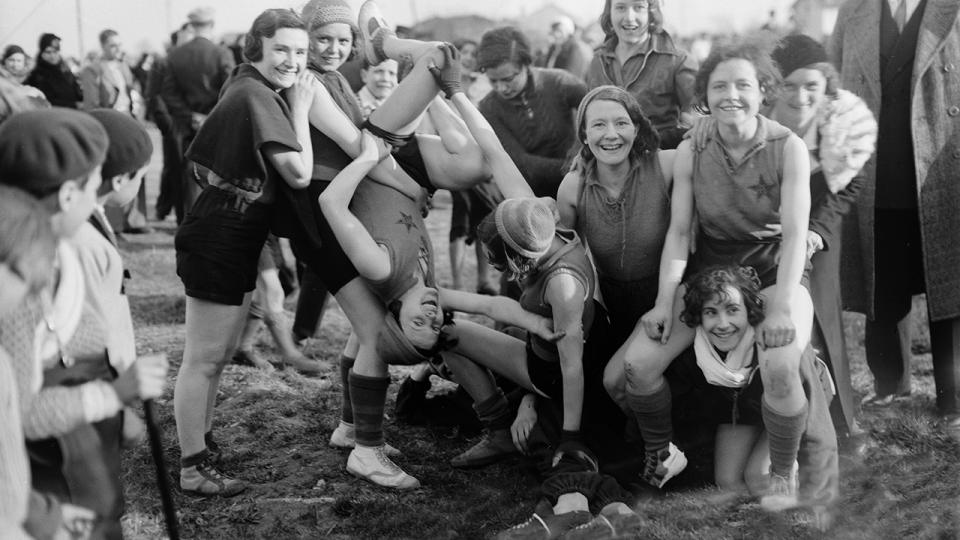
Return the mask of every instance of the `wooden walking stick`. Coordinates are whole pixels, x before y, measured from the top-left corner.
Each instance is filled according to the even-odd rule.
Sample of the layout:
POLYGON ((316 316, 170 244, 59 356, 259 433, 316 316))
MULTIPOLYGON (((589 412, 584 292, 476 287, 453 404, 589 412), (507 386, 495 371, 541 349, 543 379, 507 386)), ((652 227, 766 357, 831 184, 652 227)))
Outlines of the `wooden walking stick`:
POLYGON ((144 400, 143 404, 147 430, 156 471, 157 485, 160 492, 163 511, 167 527, 168 535, 170 540, 179 540, 177 515, 164 458, 161 431, 154 411, 153 400, 144 400))

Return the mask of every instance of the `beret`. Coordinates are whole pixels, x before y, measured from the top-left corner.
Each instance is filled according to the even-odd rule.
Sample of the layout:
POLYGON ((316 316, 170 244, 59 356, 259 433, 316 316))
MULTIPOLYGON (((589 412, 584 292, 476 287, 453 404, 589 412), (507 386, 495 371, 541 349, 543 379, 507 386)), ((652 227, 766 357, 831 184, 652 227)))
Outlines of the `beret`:
POLYGON ((819 42, 808 36, 801 34, 795 34, 783 38, 777 45, 771 55, 773 59, 779 66, 782 76, 786 77, 798 69, 804 68, 813 64, 828 62, 828 58, 825 48, 819 42))
POLYGON ((66 181, 86 176, 104 161, 109 141, 105 129, 95 118, 86 113, 66 108, 55 107, 47 109, 21 112, 13 115, 0 126, 0 182, 20 188, 41 198, 57 190, 66 181))
POLYGON ((105 180, 120 175, 135 172, 149 162, 153 151, 152 142, 145 128, 129 114, 115 110, 102 108, 88 111, 104 127, 109 139, 109 143, 102 169, 102 175, 105 180))

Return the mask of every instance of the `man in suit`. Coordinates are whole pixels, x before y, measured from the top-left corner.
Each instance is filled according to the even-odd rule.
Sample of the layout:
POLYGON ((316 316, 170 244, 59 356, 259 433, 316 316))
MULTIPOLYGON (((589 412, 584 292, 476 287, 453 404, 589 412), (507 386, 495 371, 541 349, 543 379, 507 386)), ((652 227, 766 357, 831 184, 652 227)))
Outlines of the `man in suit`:
MULTIPOLYGON (((145 96, 147 118, 152 119, 161 132, 163 145, 163 169, 161 173, 160 189, 156 204, 156 215, 159 220, 164 220, 171 210, 175 212, 177 223, 181 223, 185 216, 182 180, 183 174, 183 158, 184 150, 181 146, 182 138, 177 132, 173 120, 161 95, 162 82, 167 69, 167 59, 163 57, 156 60, 149 76, 145 96)), ((193 37, 193 30, 189 23, 184 23, 181 28, 170 35, 171 45, 168 52, 178 45, 189 42, 193 37)))
MULTIPOLYGON (((83 94, 82 109, 87 110, 99 108, 107 108, 124 112, 132 115, 137 97, 133 75, 129 67, 123 59, 122 43, 117 31, 105 28, 99 35, 101 50, 100 56, 82 69, 79 78, 83 94)), ((130 234, 138 234, 152 232, 147 223, 146 181, 141 186, 136 198, 125 208, 107 208, 107 215, 114 230, 130 234)))
POLYGON ((560 16, 551 25, 550 35, 552 42, 543 60, 542 67, 563 69, 583 80, 593 55, 592 49, 576 35, 575 23, 569 17, 560 16))
POLYGON ((954 435, 958 430, 957 374, 960 361, 960 215, 960 118, 960 4, 955 0, 848 0, 840 11, 829 49, 841 74, 843 86, 862 97, 879 120, 878 148, 865 169, 867 179, 852 219, 844 220, 853 237, 844 242, 844 304, 867 315, 865 344, 868 363, 875 378, 876 399, 882 404, 894 395, 903 370, 903 357, 897 323, 909 315, 913 295, 926 291, 938 411, 951 421, 945 427, 954 435))
MULTIPOLYGON (((214 12, 209 8, 198 8, 188 13, 188 21, 194 35, 193 40, 180 44, 169 52, 161 88, 161 97, 173 121, 175 132, 183 139, 179 142, 184 152, 216 103, 222 86, 235 66, 233 56, 229 49, 213 44, 214 12)), ((195 181, 194 164, 185 160, 182 177, 184 214, 199 193, 198 185, 195 181)))

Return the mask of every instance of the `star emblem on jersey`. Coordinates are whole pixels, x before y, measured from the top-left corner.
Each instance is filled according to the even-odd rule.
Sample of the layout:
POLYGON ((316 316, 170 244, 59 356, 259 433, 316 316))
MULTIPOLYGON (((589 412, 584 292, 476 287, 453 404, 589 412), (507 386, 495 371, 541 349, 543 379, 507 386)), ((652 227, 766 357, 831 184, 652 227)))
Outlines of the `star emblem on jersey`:
POLYGON ((762 175, 760 175, 757 184, 756 184, 747 188, 754 192, 758 201, 764 197, 772 200, 772 193, 775 186, 774 182, 767 183, 762 175))
POLYGON ((401 218, 395 222, 396 224, 405 225, 408 233, 413 229, 418 229, 418 226, 413 219, 412 215, 400 212, 401 218))

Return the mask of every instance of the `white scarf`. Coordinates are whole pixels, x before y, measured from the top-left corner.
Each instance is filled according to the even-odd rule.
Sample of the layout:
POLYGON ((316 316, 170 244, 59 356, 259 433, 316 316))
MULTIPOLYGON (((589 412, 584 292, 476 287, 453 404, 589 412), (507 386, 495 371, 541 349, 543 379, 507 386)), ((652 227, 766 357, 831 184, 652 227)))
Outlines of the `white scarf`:
POLYGON ((52 360, 59 360, 63 345, 69 342, 78 327, 83 309, 85 294, 85 287, 82 270, 76 251, 66 241, 60 241, 57 250, 57 260, 59 264, 59 280, 56 290, 51 292, 53 297, 44 321, 38 327, 34 344, 38 368, 49 367, 48 365, 41 366, 41 361, 52 360))
POLYGON ((753 365, 754 343, 754 330, 751 326, 747 328, 742 338, 735 348, 727 353, 726 359, 722 359, 719 354, 709 341, 702 326, 697 326, 694 344, 694 350, 698 366, 702 371, 708 383, 713 385, 734 388, 742 388, 748 385, 757 366, 753 365))

